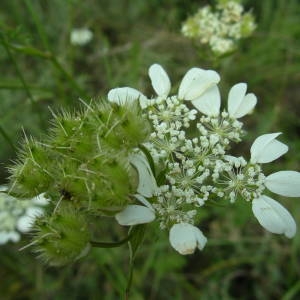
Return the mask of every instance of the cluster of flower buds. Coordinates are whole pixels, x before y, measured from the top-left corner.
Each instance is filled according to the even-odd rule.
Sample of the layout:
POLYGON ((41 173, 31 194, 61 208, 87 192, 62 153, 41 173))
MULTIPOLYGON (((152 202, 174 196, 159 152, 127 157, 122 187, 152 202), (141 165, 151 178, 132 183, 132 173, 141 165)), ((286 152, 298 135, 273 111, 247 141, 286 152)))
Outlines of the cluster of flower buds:
POLYGON ((222 55, 231 52, 235 49, 237 41, 243 38, 250 36, 256 27, 253 16, 250 12, 244 13, 244 9, 239 0, 218 0, 215 9, 209 5, 207 5, 202 8, 194 15, 188 18, 184 23, 181 30, 183 35, 196 41, 203 45, 208 45, 213 53, 216 55, 222 55))
POLYGON ((139 180, 147 182, 153 192, 146 197, 142 197, 143 193, 137 198, 142 205, 128 205, 124 211, 117 214, 117 219, 121 225, 132 225, 149 222, 153 220, 159 222, 161 229, 168 230, 171 245, 181 254, 192 254, 196 247, 203 249, 207 240, 203 233, 195 225, 200 220, 205 204, 224 200, 233 203, 240 199, 252 202, 253 213, 261 225, 272 233, 283 234, 290 238, 296 234, 296 224, 289 212, 280 204, 265 194, 266 190, 283 196, 300 197, 300 173, 295 171, 281 171, 265 176, 262 170, 262 165, 274 161, 288 151, 288 147, 276 139, 281 133, 270 133, 259 136, 253 143, 250 149, 250 159, 228 155, 232 143, 240 142, 243 135, 242 124, 240 118, 252 112, 257 100, 255 95, 247 92, 247 86, 244 82, 236 84, 229 91, 227 109, 221 110, 221 100, 218 85, 220 77, 216 71, 192 68, 183 76, 177 95, 170 95, 171 85, 168 75, 160 65, 154 63, 149 70, 149 75, 154 89, 157 95, 149 99, 137 90, 127 87, 114 89, 109 92, 108 99, 121 105, 130 102, 138 101, 152 124, 152 132, 145 146, 149 151, 154 162, 153 175, 146 174, 139 180))

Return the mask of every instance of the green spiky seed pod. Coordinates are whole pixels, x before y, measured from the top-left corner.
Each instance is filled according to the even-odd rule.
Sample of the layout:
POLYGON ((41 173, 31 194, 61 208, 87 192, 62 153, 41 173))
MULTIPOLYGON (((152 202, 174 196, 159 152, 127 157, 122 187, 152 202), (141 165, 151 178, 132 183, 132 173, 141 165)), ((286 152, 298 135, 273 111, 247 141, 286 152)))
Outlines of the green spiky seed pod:
POLYGON ((86 220, 86 216, 77 211, 72 205, 61 203, 56 212, 50 216, 45 216, 37 220, 34 228, 35 232, 33 240, 34 250, 42 261, 52 266, 62 266, 75 261, 86 254, 90 247, 89 240, 90 242, 90 234, 86 220))
POLYGON ((86 108, 76 113, 63 112, 57 115, 53 113, 54 119, 48 136, 40 142, 26 141, 24 149, 19 156, 18 163, 11 170, 11 193, 25 197, 33 196, 45 192, 49 196, 54 208, 58 201, 70 202, 77 209, 98 215, 113 215, 126 207, 130 200, 130 195, 136 192, 137 178, 133 174, 129 161, 130 153, 148 138, 150 130, 150 125, 142 113, 138 103, 131 103, 121 106, 107 101, 103 101, 98 103, 86 104, 86 108))
POLYGON ((86 174, 91 177, 89 181, 91 184, 89 189, 93 199, 87 204, 89 209, 96 213, 108 214, 109 215, 114 214, 124 209, 129 204, 129 194, 133 193, 134 184, 130 175, 130 166, 127 158, 121 155, 118 157, 107 157, 101 161, 99 165, 96 164, 97 167, 91 165, 90 170, 97 172, 98 176, 94 176, 90 174, 86 174))
POLYGON ((63 156, 69 156, 74 159, 81 160, 85 160, 89 156, 95 153, 96 149, 96 143, 95 139, 96 135, 96 128, 95 124, 89 124, 87 121, 87 112, 83 112, 75 114, 71 114, 64 111, 61 115, 55 116, 55 118, 52 122, 53 126, 50 130, 50 144, 55 151, 59 153, 63 156))
POLYGON ((53 181, 53 178, 50 171, 51 167, 51 162, 52 158, 51 156, 51 152, 39 143, 32 139, 26 139, 24 145, 19 154, 19 158, 17 163, 10 168, 11 175, 10 180, 11 184, 9 189, 11 194, 18 197, 24 198, 28 198, 36 196, 41 193, 47 190, 53 181))
POLYGON ((99 130, 97 136, 97 140, 100 140, 103 146, 120 151, 130 151, 146 140, 149 135, 151 129, 149 123, 141 115, 141 110, 138 103, 125 103, 124 105, 120 106, 114 103, 106 102, 97 103, 95 110, 99 113, 92 115, 99 123, 99 130))

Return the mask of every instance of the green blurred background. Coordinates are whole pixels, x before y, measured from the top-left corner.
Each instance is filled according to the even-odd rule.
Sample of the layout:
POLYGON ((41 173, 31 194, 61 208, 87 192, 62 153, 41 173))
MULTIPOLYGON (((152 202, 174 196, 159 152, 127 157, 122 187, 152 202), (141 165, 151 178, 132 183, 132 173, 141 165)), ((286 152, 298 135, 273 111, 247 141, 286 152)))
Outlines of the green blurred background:
MULTIPOLYGON (((7 165, 16 157, 15 149, 23 140, 23 131, 38 138, 47 129, 51 115, 49 106, 55 111, 62 107, 71 110, 80 106, 79 98, 88 99, 106 95, 109 89, 118 86, 130 86, 138 89, 149 95, 153 94, 147 74, 148 67, 155 62, 162 64, 170 74, 175 92, 181 78, 190 67, 216 68, 222 75, 221 87, 224 105, 230 86, 238 82, 247 82, 249 91, 254 92, 259 100, 255 113, 243 119, 248 132, 244 142, 232 151, 248 157, 249 147, 256 136, 265 133, 283 131, 281 140, 289 145, 290 151, 283 158, 263 169, 267 172, 287 169, 300 171, 300 142, 299 138, 300 118, 300 2, 295 0, 264 0, 244 1, 245 9, 252 9, 258 24, 257 29, 252 37, 240 43, 238 52, 224 60, 216 67, 193 46, 192 42, 181 36, 180 29, 182 22, 200 7, 212 1, 181 0, 126 0, 1 0, 0 19, 0 184, 5 183, 7 165), (91 42, 84 46, 75 46, 70 43, 70 33, 73 28, 87 27, 93 31, 94 36, 91 42)), ((226 207, 208 207, 203 217, 201 228, 209 240, 205 250, 188 257, 180 256, 170 247, 166 233, 159 233, 150 227, 144 244, 138 253, 132 288, 131 299, 300 299, 300 239, 298 235, 292 240, 268 233, 262 229, 252 215, 250 204, 242 201, 226 207)), ((0 247, 0 299, 121 299, 125 288, 128 275, 128 251, 126 246, 116 249, 93 249, 87 257, 70 266, 59 268, 44 267, 35 258, 29 249, 19 252, 19 248, 28 243, 29 237, 25 236, 19 244, 8 244, 0 247)), ((300 225, 300 200, 276 197, 294 214, 296 221, 300 225)), ((101 222, 102 240, 109 239, 120 230, 117 226, 101 222)))

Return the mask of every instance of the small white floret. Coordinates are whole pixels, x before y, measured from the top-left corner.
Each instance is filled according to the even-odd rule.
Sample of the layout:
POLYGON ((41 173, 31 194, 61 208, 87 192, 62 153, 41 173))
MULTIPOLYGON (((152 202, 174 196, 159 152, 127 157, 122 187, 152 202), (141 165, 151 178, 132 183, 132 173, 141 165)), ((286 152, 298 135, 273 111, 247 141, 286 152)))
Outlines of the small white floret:
POLYGON ((252 201, 252 210, 259 223, 267 230, 273 233, 280 234, 284 234, 286 237, 291 238, 296 234, 296 224, 293 218, 289 212, 279 203, 271 198, 264 195, 252 201))
POLYGON ((300 197, 300 173, 295 171, 281 171, 274 173, 266 177, 265 182, 266 187, 270 190, 270 191, 283 196, 292 197, 300 197))
POLYGON ((155 64, 151 65, 148 72, 153 88, 157 94, 159 96, 163 96, 167 97, 169 95, 171 88, 171 83, 169 77, 166 72, 162 67, 162 66, 158 64, 155 64))
POLYGON ((196 227, 190 224, 186 223, 180 223, 172 226, 169 235, 169 239, 172 247, 182 255, 193 254, 196 248, 203 249, 207 241, 207 239, 200 230, 196 227))
POLYGON ((288 151, 288 146, 281 142, 277 140, 276 141, 276 137, 280 135, 282 133, 273 133, 269 134, 265 134, 260 136, 256 139, 252 145, 250 150, 251 154, 251 162, 254 163, 268 163, 273 161, 280 157, 288 151))

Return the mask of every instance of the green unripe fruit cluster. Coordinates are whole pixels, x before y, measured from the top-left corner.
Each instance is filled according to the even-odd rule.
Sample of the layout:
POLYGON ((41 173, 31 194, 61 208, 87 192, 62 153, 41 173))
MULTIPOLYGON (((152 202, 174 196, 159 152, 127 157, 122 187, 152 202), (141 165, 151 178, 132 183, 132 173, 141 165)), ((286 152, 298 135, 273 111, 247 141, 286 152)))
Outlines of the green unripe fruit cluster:
POLYGON ((44 216, 36 221, 35 230, 35 235, 33 241, 35 246, 34 250, 43 261, 48 264, 54 266, 61 266, 75 261, 85 255, 90 250, 90 235, 85 217, 80 213, 70 204, 62 204, 55 213, 49 216, 44 216))
POLYGON ((121 106, 105 101, 89 104, 81 111, 73 114, 64 112, 55 116, 49 134, 40 141, 26 138, 23 148, 20 152, 16 164, 10 168, 11 175, 9 193, 20 198, 32 197, 44 193, 50 200, 47 210, 48 216, 40 217, 35 226, 35 233, 33 242, 40 257, 51 265, 62 265, 75 260, 88 248, 90 236, 87 222, 91 216, 113 216, 127 206, 130 201, 131 195, 135 193, 138 185, 136 171, 129 161, 129 154, 148 138, 150 131, 150 126, 147 119, 142 115, 138 102, 130 103, 121 106))
POLYGON ((130 152, 147 138, 150 131, 150 127, 146 119, 142 116, 137 102, 120 106, 106 101, 100 103, 88 105, 83 111, 75 114, 63 113, 53 119, 53 126, 50 130, 50 134, 42 141, 27 140, 16 164, 11 169, 11 181, 10 192, 20 197, 31 197, 46 192, 54 203, 61 200, 66 201, 72 201, 76 207, 100 214, 104 212, 115 213, 123 209, 128 203, 130 194, 135 192, 136 184, 134 176, 130 176, 131 168, 128 158, 130 152))

